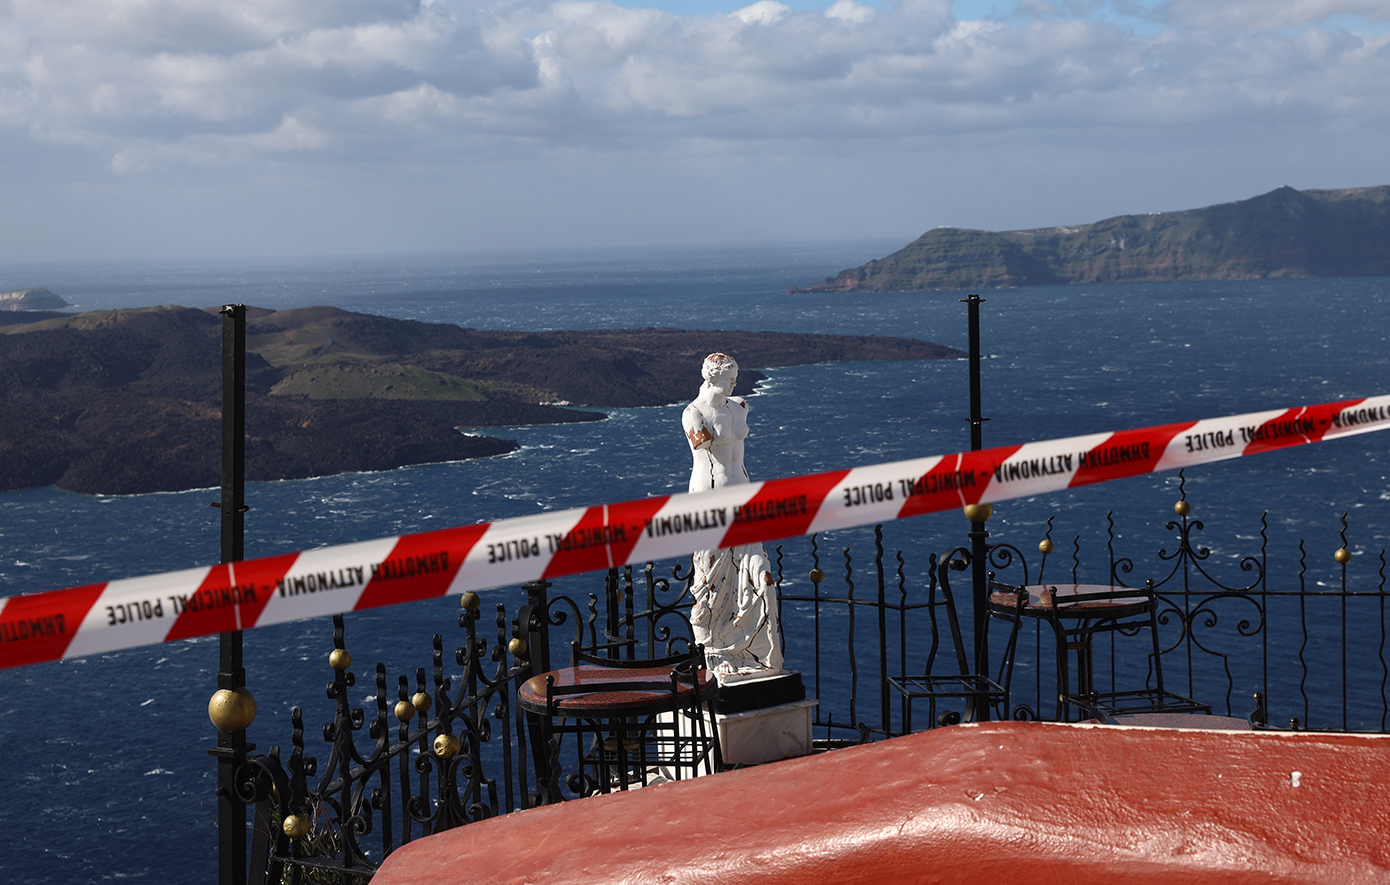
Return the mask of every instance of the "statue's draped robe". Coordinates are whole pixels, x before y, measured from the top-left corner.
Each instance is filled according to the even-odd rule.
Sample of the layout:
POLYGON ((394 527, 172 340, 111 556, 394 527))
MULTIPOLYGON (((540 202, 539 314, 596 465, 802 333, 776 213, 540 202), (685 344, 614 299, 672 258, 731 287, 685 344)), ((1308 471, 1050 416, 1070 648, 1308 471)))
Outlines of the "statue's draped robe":
POLYGON ((727 674, 762 669, 781 669, 782 664, 774 586, 761 583, 761 575, 771 570, 763 545, 755 544, 719 550, 695 551, 693 591, 695 602, 691 614, 694 640, 704 646, 707 665, 716 673, 727 674))

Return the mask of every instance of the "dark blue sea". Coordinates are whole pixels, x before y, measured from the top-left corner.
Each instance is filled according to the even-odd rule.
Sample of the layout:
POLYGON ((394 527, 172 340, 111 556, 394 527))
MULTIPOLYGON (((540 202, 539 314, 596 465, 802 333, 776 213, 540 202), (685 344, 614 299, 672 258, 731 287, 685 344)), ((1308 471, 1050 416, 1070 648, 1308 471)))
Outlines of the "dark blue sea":
MULTIPOLYGON (((0 266, 0 291, 43 285, 84 310, 172 304, 203 307, 235 302, 275 309, 325 304, 368 313, 488 329, 680 327, 910 336, 967 348, 965 292, 793 296, 785 293, 901 246, 882 242, 712 250, 427 256, 324 261, 0 266)), ((982 313, 984 440, 990 446, 1390 393, 1390 278, 1045 287, 985 292, 982 313)), ((214 732, 205 715, 217 665, 217 641, 211 638, 0 672, 0 828, 9 843, 0 854, 0 882, 209 882, 215 879, 214 732)), ((597 424, 498 429, 523 445, 515 454, 484 460, 249 486, 246 552, 255 556, 684 490, 689 460, 679 421, 681 403, 664 407, 613 411, 597 424)), ((1353 572, 1374 581, 1375 559, 1390 537, 1390 434, 1367 435, 1189 470, 1184 482, 1219 571, 1249 551, 1267 511, 1269 526, 1272 583, 1295 581, 1298 540, 1308 545, 1308 585, 1332 585, 1340 573, 1331 558, 1346 513, 1353 572)), ((775 370, 752 402, 748 465, 756 480, 968 449, 968 369, 963 361, 923 363, 837 363, 775 370)), ((14 595, 207 564, 219 558, 216 490, 124 497, 83 497, 46 488, 0 494, 0 595, 14 595)), ((1177 474, 1159 474, 999 505, 989 526, 995 537, 1032 551, 1052 517, 1057 539, 1099 570, 1081 577, 1104 579, 1106 513, 1114 510, 1119 541, 1154 546, 1179 494, 1177 474)), ((323 694, 332 629, 325 619, 249 631, 245 637, 248 680, 260 706, 249 736, 261 749, 288 742, 290 706, 306 706, 312 734, 330 711, 323 694)), ((428 664, 429 637, 455 624, 456 599, 358 613, 348 618, 348 641, 361 678, 380 660, 395 674, 428 664)), ((965 543, 963 517, 946 512, 889 526, 889 543, 927 551, 965 543)), ((515 589, 485 593, 488 602, 515 603, 515 589)), ((789 627, 788 659, 797 664, 797 638, 789 627)), ((595 579, 580 577, 559 589, 587 587, 595 579)))

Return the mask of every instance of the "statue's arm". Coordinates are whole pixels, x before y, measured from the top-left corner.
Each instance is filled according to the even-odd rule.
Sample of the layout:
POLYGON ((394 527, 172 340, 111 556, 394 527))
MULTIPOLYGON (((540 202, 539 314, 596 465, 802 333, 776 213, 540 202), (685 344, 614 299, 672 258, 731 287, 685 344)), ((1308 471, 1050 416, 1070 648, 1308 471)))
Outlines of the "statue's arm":
POLYGON ((756 584, 771 585, 775 582, 771 569, 771 564, 765 552, 760 546, 755 548, 756 552, 750 552, 747 558, 747 567, 750 575, 754 577, 756 584))
POLYGON ((700 410, 693 404, 685 409, 682 419, 683 428, 692 450, 708 449, 712 446, 714 437, 713 433, 700 410))

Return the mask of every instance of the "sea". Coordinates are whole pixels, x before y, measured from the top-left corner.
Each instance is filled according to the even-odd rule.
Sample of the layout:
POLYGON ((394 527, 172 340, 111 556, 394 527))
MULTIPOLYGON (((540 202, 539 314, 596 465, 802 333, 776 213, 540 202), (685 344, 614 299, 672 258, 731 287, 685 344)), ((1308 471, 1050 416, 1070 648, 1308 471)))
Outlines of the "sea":
MULTIPOLYGON (((235 303, 275 309, 320 305, 399 318, 485 329, 541 330, 666 327, 706 330, 739 330, 907 336, 967 349, 966 291, 788 295, 788 286, 806 285, 899 248, 896 242, 839 242, 737 247, 529 252, 263 261, 126 262, 0 265, 0 290, 44 286, 84 310, 176 304, 203 308, 235 303)), ((984 291, 981 312, 983 439, 994 446, 1390 393, 1390 277, 1054 286, 984 291)), ((218 647, 215 636, 0 672, 0 834, 0 882, 212 882, 216 875, 215 777, 206 704, 215 687, 218 647)), ((1266 513, 1272 585, 1298 581, 1298 544, 1306 544, 1308 586, 1334 586, 1341 573, 1329 553, 1344 544, 1353 554, 1351 574, 1374 584, 1379 553, 1390 538, 1390 434, 1373 433, 1170 473, 1139 477, 997 505, 991 537, 1031 551, 1048 530, 1085 578, 1105 580, 1107 514, 1113 514, 1115 544, 1155 549, 1183 494, 1204 524, 1214 570, 1232 571, 1258 541, 1266 513)), ((252 557, 685 490, 689 459, 677 404, 606 411, 607 421, 494 430, 521 447, 502 457, 248 486, 246 553, 252 557)), ((968 366, 966 361, 829 363, 774 369, 751 399, 747 465, 755 480, 968 450, 968 366)), ((216 489, 133 496, 86 496, 41 488, 0 494, 0 595, 10 596, 215 563, 219 550, 216 489)), ((311 739, 332 711, 325 697, 332 624, 320 618, 245 633, 248 681, 260 708, 248 738, 261 749, 288 744, 290 707, 304 706, 311 739)), ((365 702, 371 665, 381 660, 394 675, 428 664, 431 635, 456 636, 456 599, 402 605, 348 616, 347 637, 365 702)), ((888 526, 888 543, 920 553, 967 543, 962 515, 944 512, 888 526)), ((866 530, 821 540, 825 551, 867 542, 866 530)), ((596 576, 578 576, 556 590, 584 594, 600 585, 596 576)), ((515 607, 517 588, 497 588, 483 600, 515 607)), ((805 654, 794 629, 788 629, 788 661, 805 654)), ((699 365, 691 365, 691 397, 699 386, 699 365)))

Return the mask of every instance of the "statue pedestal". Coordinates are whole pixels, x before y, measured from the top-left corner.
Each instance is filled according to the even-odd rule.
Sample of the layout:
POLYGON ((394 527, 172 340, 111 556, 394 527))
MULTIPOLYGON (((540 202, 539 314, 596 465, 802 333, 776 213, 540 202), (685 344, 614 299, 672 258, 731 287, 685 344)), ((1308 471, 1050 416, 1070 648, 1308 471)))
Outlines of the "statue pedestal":
MULTIPOLYGON (((714 714, 724 766, 751 765, 811 754, 813 711, 819 701, 806 698, 800 673, 795 671, 722 677, 729 682, 720 686, 714 714), (730 711, 724 704, 743 708, 730 711), (760 705, 754 705, 756 701, 766 701, 760 705)), ((693 725, 682 715, 678 730, 684 736, 688 736, 693 725)), ((663 718, 677 714, 661 714, 663 718)))
POLYGON ((800 671, 780 670, 771 672, 722 676, 714 704, 722 754, 725 765, 756 764, 810 754, 812 739, 812 712, 818 701, 806 699, 800 671))
POLYGON ((717 676, 719 685, 714 704, 715 712, 732 714, 797 702, 805 699, 805 688, 799 671, 780 669, 775 671, 761 671, 717 676))
POLYGON ((812 711, 819 701, 804 699, 794 702, 733 713, 715 713, 723 760, 726 766, 756 764, 807 755, 811 752, 812 738, 812 711))

